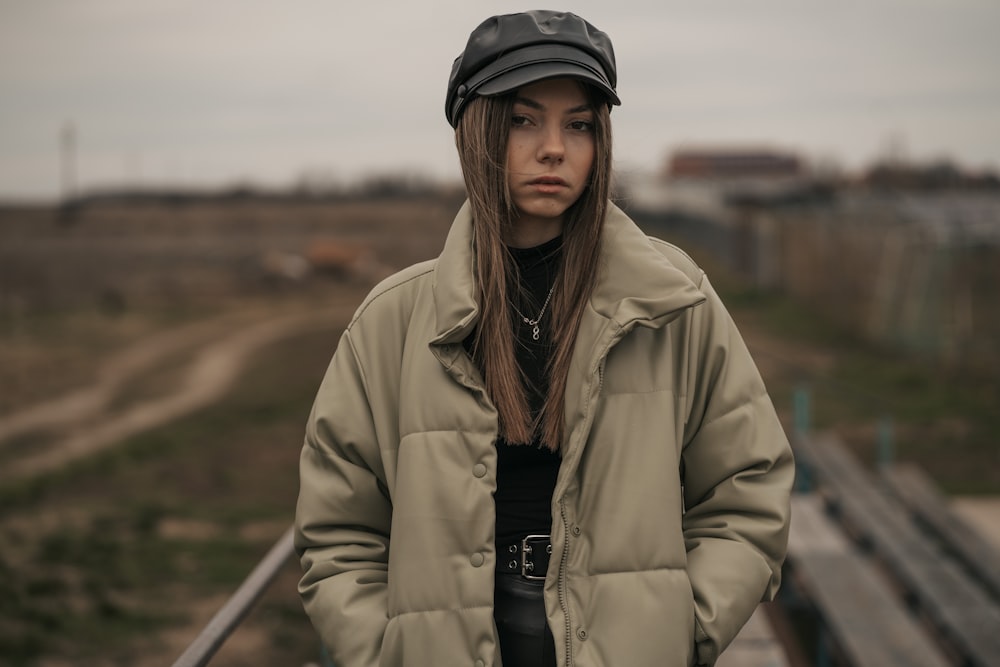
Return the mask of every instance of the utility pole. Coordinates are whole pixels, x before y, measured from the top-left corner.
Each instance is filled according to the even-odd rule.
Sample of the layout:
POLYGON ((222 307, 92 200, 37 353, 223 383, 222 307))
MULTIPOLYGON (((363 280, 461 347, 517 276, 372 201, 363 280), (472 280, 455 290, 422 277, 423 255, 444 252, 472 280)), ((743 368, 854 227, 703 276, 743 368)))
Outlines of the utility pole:
POLYGON ((69 120, 62 128, 60 136, 61 174, 61 198, 63 203, 67 203, 74 199, 76 195, 76 135, 75 124, 69 120))

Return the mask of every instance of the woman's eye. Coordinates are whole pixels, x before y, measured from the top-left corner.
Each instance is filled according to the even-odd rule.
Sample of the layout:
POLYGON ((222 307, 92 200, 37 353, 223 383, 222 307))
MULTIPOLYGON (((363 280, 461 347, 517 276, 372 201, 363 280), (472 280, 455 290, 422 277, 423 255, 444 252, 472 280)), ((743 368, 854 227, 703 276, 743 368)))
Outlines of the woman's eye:
POLYGON ((569 126, 571 130, 589 132, 593 131, 594 126, 591 121, 581 120, 577 120, 571 122, 569 126))
POLYGON ((519 114, 513 114, 511 121, 511 125, 515 127, 522 127, 527 125, 530 123, 530 119, 527 116, 519 114))

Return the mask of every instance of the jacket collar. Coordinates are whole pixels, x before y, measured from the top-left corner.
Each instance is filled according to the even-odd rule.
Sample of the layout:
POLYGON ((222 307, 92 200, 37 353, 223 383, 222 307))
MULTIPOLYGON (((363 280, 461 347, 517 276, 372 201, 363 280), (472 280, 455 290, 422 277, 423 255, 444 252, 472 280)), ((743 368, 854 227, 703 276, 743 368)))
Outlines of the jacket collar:
POLYGON ((471 332, 480 315, 476 297, 473 240, 474 236, 470 203, 466 201, 457 214, 448 234, 434 271, 433 287, 436 315, 436 332, 431 344, 446 344, 461 343, 471 332))
POLYGON ((687 275, 674 265, 644 232, 617 206, 610 204, 605 223, 600 274, 591 299, 591 306, 596 313, 623 328, 636 324, 657 328, 674 318, 668 316, 704 301, 705 297, 687 275))
MULTIPOLYGON (((599 276, 591 301, 592 310, 602 318, 614 322, 620 330, 636 325, 658 328, 673 319, 670 315, 702 302, 705 298, 688 276, 672 264, 653 244, 643 231, 617 206, 610 204, 606 218, 599 276)), ((436 333, 432 344, 458 344, 470 334, 480 316, 476 298, 473 243, 474 236, 470 204, 466 202, 456 216, 436 265, 433 284, 436 314, 436 333)))

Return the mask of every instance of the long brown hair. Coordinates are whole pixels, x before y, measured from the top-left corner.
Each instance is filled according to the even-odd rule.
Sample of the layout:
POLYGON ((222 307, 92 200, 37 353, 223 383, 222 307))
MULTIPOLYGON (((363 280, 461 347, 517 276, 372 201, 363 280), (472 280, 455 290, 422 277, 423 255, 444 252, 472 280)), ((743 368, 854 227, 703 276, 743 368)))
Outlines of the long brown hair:
POLYGON ((510 301, 513 291, 519 289, 517 268, 504 242, 517 215, 506 177, 507 147, 515 94, 492 97, 478 97, 470 102, 456 128, 456 142, 473 217, 476 282, 478 286, 481 315, 473 343, 473 355, 484 374, 487 391, 498 411, 500 435, 510 443, 530 443, 537 432, 542 443, 554 451, 560 448, 564 429, 564 402, 569 367, 581 318, 595 285, 604 219, 611 190, 611 130, 609 109, 603 96, 589 87, 583 86, 594 112, 595 154, 589 185, 566 213, 563 227, 562 255, 550 306, 554 351, 547 363, 549 386, 540 414, 533 421, 522 376, 515 356, 510 301))

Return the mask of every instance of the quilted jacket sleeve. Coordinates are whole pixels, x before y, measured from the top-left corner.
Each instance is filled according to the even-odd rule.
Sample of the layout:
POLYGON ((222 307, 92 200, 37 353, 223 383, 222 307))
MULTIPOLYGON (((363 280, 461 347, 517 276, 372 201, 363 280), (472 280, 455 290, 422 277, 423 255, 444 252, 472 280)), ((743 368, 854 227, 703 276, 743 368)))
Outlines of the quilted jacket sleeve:
POLYGON ((348 332, 344 334, 317 395, 307 427, 300 463, 300 486, 295 523, 295 545, 304 573, 298 588, 306 610, 335 664, 368 667, 377 666, 387 619, 387 569, 392 508, 387 492, 363 373, 348 332))
POLYGON ((730 643, 761 600, 771 599, 777 591, 787 544, 790 493, 794 475, 791 449, 760 376, 739 333, 706 277, 699 287, 707 297, 706 303, 693 311, 689 325, 688 414, 683 455, 686 512, 683 523, 689 574, 696 606, 696 640, 699 665, 713 665, 720 652, 730 643))

